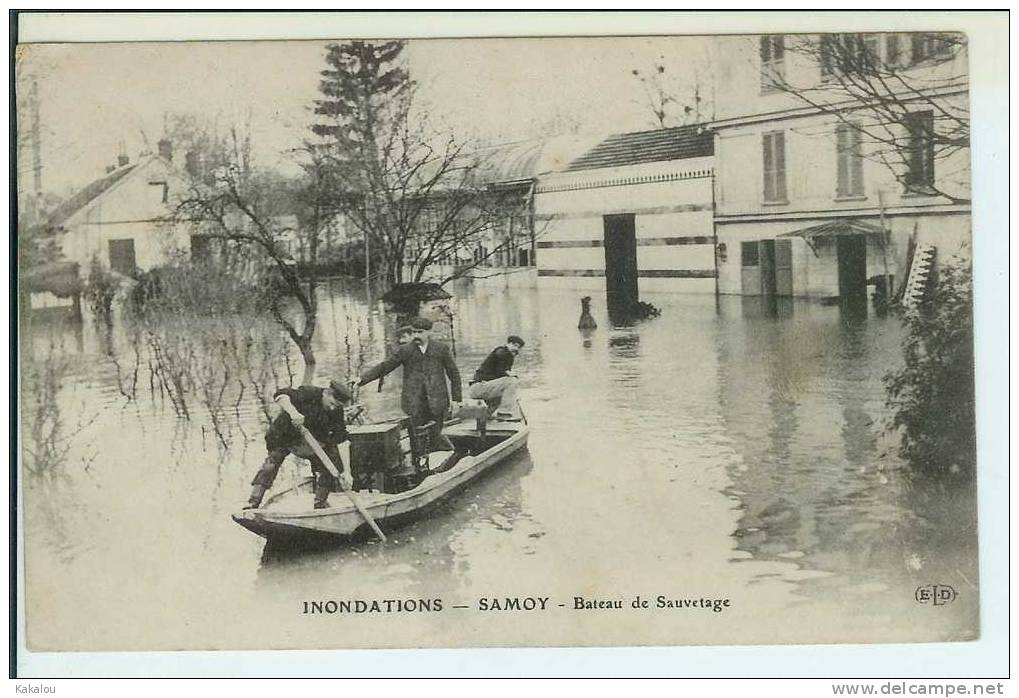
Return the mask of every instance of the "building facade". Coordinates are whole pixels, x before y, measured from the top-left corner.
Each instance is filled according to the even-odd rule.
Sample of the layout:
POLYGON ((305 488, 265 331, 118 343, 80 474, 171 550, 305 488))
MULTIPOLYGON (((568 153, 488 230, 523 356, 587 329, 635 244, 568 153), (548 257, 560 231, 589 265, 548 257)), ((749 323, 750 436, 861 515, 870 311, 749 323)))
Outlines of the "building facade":
POLYGON ((169 144, 165 141, 160 144, 160 154, 146 156, 136 163, 130 163, 126 157, 121 157, 117 166, 73 196, 54 211, 46 224, 58 230, 63 258, 78 264, 82 274, 86 275, 94 259, 105 269, 126 275, 165 263, 175 251, 191 249, 189 236, 182 226, 174 226, 170 222, 174 197, 184 190, 185 182, 173 165, 169 144))
POLYGON ((934 248, 940 261, 965 253, 970 233, 968 124, 962 123, 968 101, 965 48, 948 38, 910 34, 872 34, 868 35, 811 35, 725 36, 715 38, 716 99, 715 146, 716 169, 715 226, 719 292, 729 294, 794 296, 820 298, 865 296, 868 286, 893 293, 905 283, 917 250, 934 248), (958 144, 947 148, 943 130, 948 119, 960 119, 958 144), (880 85, 871 98, 853 98, 853 85, 880 85))
POLYGON ((610 136, 560 171, 543 175, 537 182, 534 205, 537 272, 540 286, 600 291, 633 303, 642 291, 668 291, 715 293, 712 181, 714 157, 711 131, 697 125, 610 136))
MULTIPOLYGON (((534 287, 537 282, 537 249, 540 224, 535 215, 536 190, 541 177, 560 171, 599 142, 601 137, 577 136, 559 136, 494 145, 470 152, 474 177, 487 193, 480 199, 489 210, 477 220, 484 220, 483 230, 466 238, 462 244, 448 250, 437 265, 427 270, 426 279, 436 281, 457 274, 477 286, 495 288, 534 287)), ((407 261, 410 265, 418 256, 414 249, 409 249, 407 261)), ((465 217, 472 217, 469 210, 465 217)))

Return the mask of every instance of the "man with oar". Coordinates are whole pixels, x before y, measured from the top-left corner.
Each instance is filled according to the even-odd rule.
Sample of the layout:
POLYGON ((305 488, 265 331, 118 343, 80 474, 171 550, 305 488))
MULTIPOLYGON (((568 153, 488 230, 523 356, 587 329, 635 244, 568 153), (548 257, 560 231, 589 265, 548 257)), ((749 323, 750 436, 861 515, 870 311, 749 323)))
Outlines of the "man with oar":
POLYGON ((353 484, 349 469, 341 460, 337 445, 348 439, 344 417, 344 404, 351 400, 351 392, 341 382, 331 381, 328 387, 304 386, 280 389, 274 395, 274 400, 282 410, 269 427, 265 439, 268 455, 252 482, 252 491, 245 509, 259 508, 265 494, 271 487, 285 458, 291 454, 310 460, 316 480, 314 488, 314 509, 328 508, 328 495, 337 488, 337 480, 330 472, 329 465, 335 465, 343 490, 350 490, 353 484), (321 447, 321 455, 305 437, 305 428, 321 447), (325 464, 322 454, 332 463, 325 464))

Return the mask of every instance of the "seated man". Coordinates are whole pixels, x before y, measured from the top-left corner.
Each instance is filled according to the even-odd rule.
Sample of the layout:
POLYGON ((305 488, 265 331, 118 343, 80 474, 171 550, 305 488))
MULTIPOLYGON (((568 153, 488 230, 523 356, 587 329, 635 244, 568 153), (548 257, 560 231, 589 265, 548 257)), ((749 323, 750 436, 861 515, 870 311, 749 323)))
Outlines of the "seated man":
POLYGON ((350 401, 352 393, 342 384, 332 380, 328 388, 309 386, 279 389, 274 395, 274 400, 283 410, 273 421, 264 437, 268 455, 252 482, 253 488, 245 509, 259 508, 266 491, 271 487, 285 458, 290 454, 310 460, 316 480, 314 491, 314 509, 326 508, 328 496, 336 487, 336 481, 305 440, 298 427, 305 426, 317 440, 340 473, 343 489, 351 489, 352 480, 348 469, 339 456, 337 445, 348 439, 345 425, 343 404, 350 401))
POLYGON ((490 411, 495 409, 495 417, 515 418, 517 409, 516 391, 517 387, 517 378, 511 371, 515 358, 525 343, 519 336, 512 335, 507 338, 506 344, 495 348, 486 358, 476 372, 467 392, 471 398, 484 400, 489 406, 490 411))

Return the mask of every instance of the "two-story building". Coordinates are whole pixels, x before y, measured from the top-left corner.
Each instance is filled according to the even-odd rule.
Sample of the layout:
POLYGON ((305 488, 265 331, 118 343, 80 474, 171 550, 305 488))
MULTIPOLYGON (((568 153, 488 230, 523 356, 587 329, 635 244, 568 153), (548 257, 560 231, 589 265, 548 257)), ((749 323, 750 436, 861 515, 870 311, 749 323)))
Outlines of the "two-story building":
POLYGON ((871 34, 863 35, 802 35, 720 36, 715 39, 715 229, 719 292, 728 294, 856 298, 865 297, 868 284, 883 288, 888 278, 893 293, 905 283, 917 251, 936 251, 939 261, 965 251, 970 235, 968 119, 968 86, 965 45, 952 35, 908 34, 871 34))

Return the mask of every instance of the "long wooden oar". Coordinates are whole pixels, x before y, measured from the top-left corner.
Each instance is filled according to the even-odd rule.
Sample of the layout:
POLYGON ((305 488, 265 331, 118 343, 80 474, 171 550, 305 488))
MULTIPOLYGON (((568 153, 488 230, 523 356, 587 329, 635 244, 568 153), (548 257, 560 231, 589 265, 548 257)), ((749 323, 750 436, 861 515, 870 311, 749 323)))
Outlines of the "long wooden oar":
MULTIPOLYGON (((315 437, 302 425, 299 429, 303 437, 330 473, 343 488, 339 471, 325 452, 315 437)), ((387 540, 385 535, 352 490, 343 489, 344 493, 369 525, 379 539, 383 542, 387 540)))

